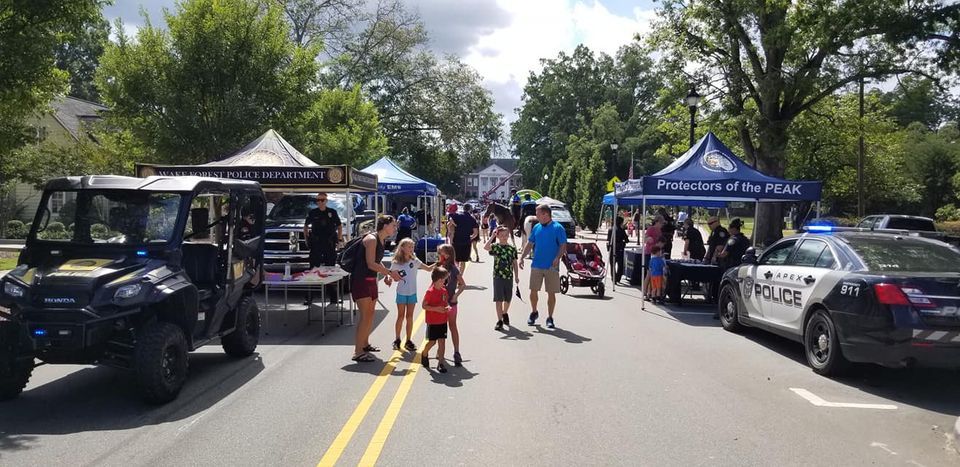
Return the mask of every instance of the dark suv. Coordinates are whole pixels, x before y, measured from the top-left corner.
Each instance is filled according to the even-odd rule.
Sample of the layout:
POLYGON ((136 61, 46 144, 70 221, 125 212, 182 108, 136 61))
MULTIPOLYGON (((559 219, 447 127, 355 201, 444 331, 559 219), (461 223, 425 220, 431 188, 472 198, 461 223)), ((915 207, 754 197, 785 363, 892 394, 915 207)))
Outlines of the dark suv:
POLYGON ((131 369, 145 400, 159 404, 174 399, 186 382, 189 351, 219 340, 227 354, 240 358, 253 354, 259 341, 260 316, 250 291, 261 274, 265 201, 260 185, 254 182, 193 177, 147 177, 88 176, 55 179, 48 181, 18 266, 0 280, 0 399, 15 398, 27 384, 37 360, 51 364, 97 364, 131 369), (59 211, 59 222, 51 222, 50 199, 65 200, 73 207, 59 211))

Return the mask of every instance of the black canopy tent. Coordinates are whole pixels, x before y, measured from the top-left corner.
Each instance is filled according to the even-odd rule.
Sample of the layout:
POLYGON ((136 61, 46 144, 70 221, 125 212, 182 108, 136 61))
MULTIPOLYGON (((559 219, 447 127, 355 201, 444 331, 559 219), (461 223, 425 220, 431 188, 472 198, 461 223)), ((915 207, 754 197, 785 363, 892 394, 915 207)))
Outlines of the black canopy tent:
POLYGON ((378 176, 344 165, 320 166, 298 151, 277 133, 271 129, 234 154, 220 160, 198 165, 174 165, 136 164, 137 177, 160 176, 195 176, 258 181, 265 192, 314 192, 321 191, 346 193, 348 217, 352 219, 355 215, 350 197, 351 193, 376 192, 378 188, 378 176))

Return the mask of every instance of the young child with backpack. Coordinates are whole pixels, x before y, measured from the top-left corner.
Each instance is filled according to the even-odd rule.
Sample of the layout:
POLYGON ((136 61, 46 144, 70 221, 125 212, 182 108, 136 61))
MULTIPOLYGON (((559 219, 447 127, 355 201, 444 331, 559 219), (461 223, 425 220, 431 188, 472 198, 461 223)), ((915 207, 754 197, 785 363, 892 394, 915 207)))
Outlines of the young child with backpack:
POLYGON ((458 260, 455 249, 452 244, 443 244, 438 249, 438 253, 440 258, 439 265, 446 269, 449 274, 446 280, 446 286, 448 301, 450 308, 447 314, 447 320, 454 348, 454 364, 459 367, 462 363, 462 358, 459 351, 460 347, 459 331, 457 325, 458 298, 465 288, 466 284, 462 276, 462 272, 457 265, 458 260))
POLYGON ((514 284, 519 284, 518 264, 517 262, 518 254, 515 246, 509 244, 510 230, 504 226, 499 226, 483 248, 489 252, 494 259, 493 278, 493 292, 497 318, 495 330, 502 331, 504 325, 510 326, 508 311, 512 299, 514 284))
MULTIPOLYGON (((416 256, 414 250, 414 241, 410 238, 403 238, 399 243, 390 267, 390 271, 397 271, 400 277, 397 286, 396 300, 398 311, 397 319, 395 325, 395 339, 393 343, 393 350, 400 350, 401 341, 400 336, 404 321, 406 320, 406 340, 404 348, 409 351, 414 352, 418 349, 411 339, 414 309, 417 303, 417 270, 431 271, 436 267, 423 264, 416 256)), ((387 286, 391 285, 392 281, 388 276, 385 280, 387 286)))

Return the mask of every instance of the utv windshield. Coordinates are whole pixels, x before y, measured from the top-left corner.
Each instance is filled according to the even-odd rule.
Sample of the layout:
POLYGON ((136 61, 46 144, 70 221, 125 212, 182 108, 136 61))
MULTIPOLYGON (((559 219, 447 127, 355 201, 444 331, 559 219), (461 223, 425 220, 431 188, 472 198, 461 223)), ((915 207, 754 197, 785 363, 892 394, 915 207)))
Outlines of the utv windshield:
POLYGON ((54 191, 45 193, 37 227, 31 239, 68 243, 87 244, 98 243, 132 245, 163 244, 170 241, 174 233, 182 198, 181 194, 130 190, 82 190, 78 191, 54 191))

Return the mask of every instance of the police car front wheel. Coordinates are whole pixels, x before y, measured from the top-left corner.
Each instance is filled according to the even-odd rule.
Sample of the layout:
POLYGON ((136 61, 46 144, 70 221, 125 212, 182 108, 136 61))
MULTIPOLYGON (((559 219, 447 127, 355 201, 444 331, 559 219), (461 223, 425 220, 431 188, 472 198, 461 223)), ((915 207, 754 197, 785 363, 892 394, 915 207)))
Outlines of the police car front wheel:
POLYGON ((720 297, 718 304, 718 312, 721 324, 725 330, 736 333, 742 331, 743 325, 739 322, 737 297, 733 286, 729 284, 725 284, 721 290, 720 297))
POLYGON ((849 363, 843 355, 840 347, 837 329, 832 319, 825 310, 817 310, 807 323, 804 334, 804 340, 805 352, 808 363, 815 373, 826 376, 831 376, 840 374, 848 367, 849 363))

